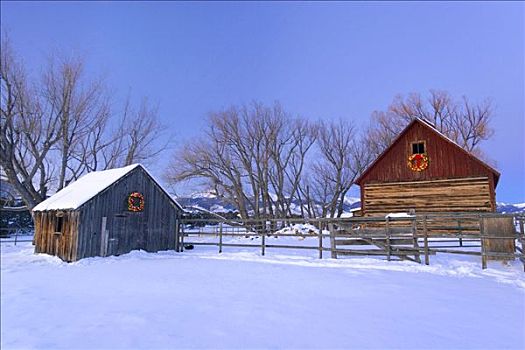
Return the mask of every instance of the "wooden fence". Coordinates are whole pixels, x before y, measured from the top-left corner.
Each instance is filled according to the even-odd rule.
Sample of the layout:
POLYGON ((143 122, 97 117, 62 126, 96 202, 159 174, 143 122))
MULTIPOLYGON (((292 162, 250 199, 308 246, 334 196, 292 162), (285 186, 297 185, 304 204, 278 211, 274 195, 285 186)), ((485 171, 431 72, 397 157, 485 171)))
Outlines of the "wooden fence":
POLYGON ((24 234, 20 234, 20 231, 24 231, 23 229, 14 227, 0 227, 0 243, 14 243, 15 246, 17 243, 28 242, 32 242, 33 240, 33 236, 31 235, 24 234))
MULTIPOLYGON (((486 268, 489 260, 513 260, 517 258, 523 263, 525 272, 525 256, 523 252, 525 245, 525 214, 465 213, 449 213, 445 214, 420 214, 402 217, 371 217, 306 219, 294 218, 258 220, 194 219, 179 219, 176 225, 176 251, 183 252, 186 246, 217 246, 219 254, 229 247, 246 247, 260 250, 261 254, 265 256, 267 249, 288 249, 315 250, 320 259, 328 256, 335 258, 346 256, 382 256, 389 260, 406 260, 429 265, 431 256, 442 253, 480 256, 482 268, 486 268), (288 237, 309 238, 309 245, 291 244, 278 244, 269 237, 288 237), (294 233, 290 229, 295 224, 310 224, 311 231, 294 233), (235 242, 224 241, 225 237, 246 238, 235 242), (195 237, 209 237, 211 241, 198 241, 195 237)), ((0 243, 33 241, 24 237, 20 239, 16 228, 2 228, 10 238, 1 239, 0 243)))
POLYGON ((517 258, 525 265, 525 257, 522 250, 525 245, 525 234, 524 230, 525 214, 513 215, 489 213, 448 213, 446 214, 422 214, 400 217, 364 217, 329 219, 296 219, 238 220, 204 219, 200 220, 180 219, 177 225, 177 251, 183 252, 187 246, 217 246, 219 254, 227 247, 245 247, 257 249, 265 256, 267 249, 297 249, 318 251, 318 256, 321 260, 326 252, 332 259, 344 256, 384 256, 388 260, 407 260, 430 265, 430 256, 442 253, 480 256, 482 268, 486 269, 488 260, 513 260, 517 258), (290 244, 276 244, 268 237, 291 237, 312 237, 315 244, 306 245, 290 244), (291 227, 295 224, 309 224, 313 229, 306 233, 293 233, 282 228, 291 227), (247 238, 241 242, 225 242, 224 237, 247 238), (199 240, 195 237, 208 237, 207 241, 199 240), (250 238, 253 243, 247 242, 250 238))

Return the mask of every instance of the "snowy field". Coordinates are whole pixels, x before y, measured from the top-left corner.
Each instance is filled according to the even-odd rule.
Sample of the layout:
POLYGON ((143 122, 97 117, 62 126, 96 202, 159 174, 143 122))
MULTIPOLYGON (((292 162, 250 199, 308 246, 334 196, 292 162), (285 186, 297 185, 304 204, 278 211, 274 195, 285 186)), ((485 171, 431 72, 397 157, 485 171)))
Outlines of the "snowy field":
MULTIPOLYGON (((1 248, 1 349, 81 349, 230 348, 359 349, 413 348, 525 349, 525 275, 519 262, 508 265, 490 261, 488 270, 481 270, 479 257, 432 256, 430 267, 407 262, 388 262, 376 258, 317 259, 317 251, 268 249, 266 257, 261 257, 258 249, 227 247, 219 256, 216 247, 197 246, 193 251, 152 253, 136 252, 117 257, 86 259, 70 265, 48 255, 34 255, 31 243, 18 244, 2 243, 1 248)), ((316 245, 316 238, 308 238, 300 242, 316 245)), ((292 244, 297 244, 297 237, 286 238, 292 244)))

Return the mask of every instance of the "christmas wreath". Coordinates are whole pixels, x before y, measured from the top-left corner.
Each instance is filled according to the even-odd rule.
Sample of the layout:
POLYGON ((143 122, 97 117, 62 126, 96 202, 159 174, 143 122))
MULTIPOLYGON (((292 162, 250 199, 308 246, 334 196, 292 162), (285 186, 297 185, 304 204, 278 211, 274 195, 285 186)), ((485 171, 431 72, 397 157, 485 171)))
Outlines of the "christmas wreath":
POLYGON ((144 207, 144 197, 141 193, 137 192, 133 192, 128 196, 128 200, 127 202, 129 211, 138 212, 143 211, 144 207))
POLYGON ((427 155, 420 153, 422 154, 417 153, 419 154, 414 154, 408 157, 408 167, 413 171, 421 172, 422 171, 428 168, 429 163, 429 159, 427 155))

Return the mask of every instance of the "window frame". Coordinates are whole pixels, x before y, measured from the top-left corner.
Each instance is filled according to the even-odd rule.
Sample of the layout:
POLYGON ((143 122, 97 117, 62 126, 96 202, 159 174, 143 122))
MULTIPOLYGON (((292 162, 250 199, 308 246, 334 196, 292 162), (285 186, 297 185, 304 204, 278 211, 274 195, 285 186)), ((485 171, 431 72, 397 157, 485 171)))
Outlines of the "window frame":
POLYGON ((64 225, 64 217, 63 213, 61 214, 57 214, 55 218, 54 229, 54 233, 57 234, 61 234, 63 233, 64 225))
POLYGON ((418 140, 410 143, 411 147, 410 148, 410 153, 411 155, 418 154, 426 154, 427 148, 426 141, 424 140, 418 140), (418 147, 421 143, 423 146, 423 152, 420 152, 414 153, 414 145, 418 145, 418 147))

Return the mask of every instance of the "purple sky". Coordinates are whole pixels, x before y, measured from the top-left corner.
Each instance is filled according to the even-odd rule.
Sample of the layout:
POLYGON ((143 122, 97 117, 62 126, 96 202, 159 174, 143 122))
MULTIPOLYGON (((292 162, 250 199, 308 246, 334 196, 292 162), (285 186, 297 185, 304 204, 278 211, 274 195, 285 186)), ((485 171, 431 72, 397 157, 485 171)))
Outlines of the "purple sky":
MULTIPOLYGON (((86 55, 90 71, 106 75, 110 86, 123 95, 131 90, 133 97, 146 96, 160 103, 160 114, 180 140, 186 140, 199 133, 205 123, 206 112, 234 104, 245 103, 255 99, 267 103, 279 100, 288 111, 313 119, 351 118, 364 128, 372 111, 385 109, 396 94, 443 89, 458 97, 465 95, 474 101, 492 98, 496 107, 493 124, 497 134, 482 147, 489 157, 495 160, 502 175, 497 191, 497 201, 525 202, 524 49, 524 3, 452 2, 434 3, 334 3, 259 3, 90 2, 26 2, 20 3, 1 1, 1 21, 3 29, 8 31, 15 47, 33 71, 38 71, 46 54, 53 50, 86 55)), ((163 171, 161 166, 153 172, 163 171)))

